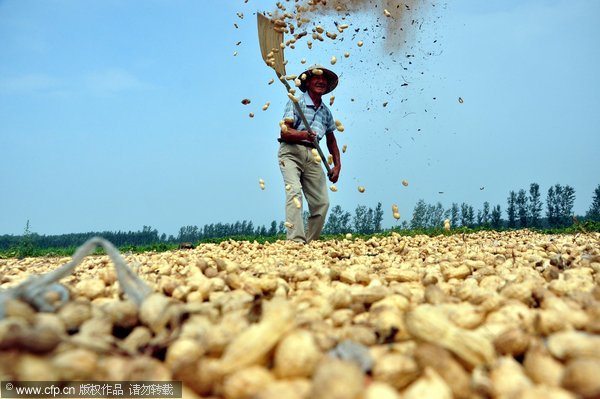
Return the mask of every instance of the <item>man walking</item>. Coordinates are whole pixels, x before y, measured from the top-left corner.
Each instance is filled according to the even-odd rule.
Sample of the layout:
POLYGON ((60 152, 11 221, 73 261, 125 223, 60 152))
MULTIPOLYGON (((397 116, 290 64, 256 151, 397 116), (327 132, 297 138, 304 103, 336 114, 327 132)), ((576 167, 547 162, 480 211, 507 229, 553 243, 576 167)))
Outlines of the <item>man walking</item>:
POLYGON ((330 110, 322 101, 322 96, 334 90, 338 83, 338 75, 320 65, 313 65, 301 74, 301 83, 299 88, 303 93, 297 97, 298 104, 310 126, 312 133, 308 131, 295 109, 292 100, 288 101, 284 114, 284 123, 281 127, 279 142, 280 146, 278 153, 279 163, 286 189, 286 215, 287 239, 303 243, 319 239, 325 221, 329 203, 326 178, 320 162, 315 161, 313 153, 315 137, 319 142, 324 136, 334 164, 329 179, 332 183, 337 182, 341 169, 340 156, 334 132, 336 126, 330 110), (307 230, 305 234, 302 213, 302 195, 302 191, 308 204, 309 214, 307 230))

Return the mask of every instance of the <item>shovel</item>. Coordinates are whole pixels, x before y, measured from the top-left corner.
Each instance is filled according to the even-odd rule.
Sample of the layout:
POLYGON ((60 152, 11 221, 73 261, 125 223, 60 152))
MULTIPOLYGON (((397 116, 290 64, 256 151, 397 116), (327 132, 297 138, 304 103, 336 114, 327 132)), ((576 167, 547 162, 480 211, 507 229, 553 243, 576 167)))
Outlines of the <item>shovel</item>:
MULTIPOLYGON (((281 45, 283 42, 283 32, 275 30, 275 23, 270 19, 257 11, 257 21, 259 41, 262 57, 265 62, 267 62, 267 55, 273 51, 273 57, 269 58, 275 62, 271 66, 274 70, 278 78, 285 86, 289 94, 291 88, 286 79, 285 67, 283 49, 281 45)), ((327 175, 331 177, 332 171, 319 145, 316 136, 313 143, 327 171, 327 175)), ((295 109, 309 133, 314 134, 302 110, 297 102, 293 102, 295 109)))

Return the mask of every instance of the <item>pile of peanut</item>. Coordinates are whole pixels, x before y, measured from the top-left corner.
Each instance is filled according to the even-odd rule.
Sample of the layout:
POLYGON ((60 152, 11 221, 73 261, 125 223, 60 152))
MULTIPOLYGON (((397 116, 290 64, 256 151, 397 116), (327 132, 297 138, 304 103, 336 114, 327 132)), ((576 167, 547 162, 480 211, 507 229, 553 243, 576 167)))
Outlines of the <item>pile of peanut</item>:
MULTIPOLYGON (((381 399, 454 398, 600 398, 600 234, 544 235, 524 230, 515 232, 483 232, 465 235, 403 237, 397 234, 381 238, 322 241, 304 245, 282 241, 274 243, 228 242, 201 245, 194 249, 160 253, 124 254, 128 263, 155 291, 138 307, 122 297, 114 270, 107 256, 88 256, 63 283, 71 290, 71 300, 54 313, 38 312, 25 302, 11 299, 5 306, 5 318, 0 321, 0 380, 70 381, 75 380, 183 380, 185 398, 381 399), (329 352, 345 339, 367 349, 373 364, 367 371, 355 361, 333 357, 329 352)), ((67 262, 69 258, 0 259, 1 288, 13 287, 30 275, 45 273, 67 262)))

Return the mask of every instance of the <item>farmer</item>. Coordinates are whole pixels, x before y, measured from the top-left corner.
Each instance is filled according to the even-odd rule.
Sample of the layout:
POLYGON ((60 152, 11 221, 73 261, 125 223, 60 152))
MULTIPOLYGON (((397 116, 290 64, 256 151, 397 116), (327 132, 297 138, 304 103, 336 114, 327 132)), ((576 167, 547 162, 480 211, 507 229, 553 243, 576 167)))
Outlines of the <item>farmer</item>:
POLYGON ((284 114, 284 123, 280 132, 278 158, 286 190, 286 217, 287 239, 303 243, 319 239, 325 221, 329 203, 326 178, 320 162, 313 154, 315 136, 319 142, 325 135, 328 150, 332 157, 334 165, 331 169, 329 180, 333 183, 337 182, 341 170, 340 155, 334 132, 336 126, 330 110, 322 101, 322 96, 334 90, 338 83, 338 75, 320 65, 313 65, 301 74, 300 93, 295 95, 298 104, 310 125, 312 133, 307 130, 292 101, 288 101, 284 114), (309 208, 308 231, 305 233, 301 203, 303 191, 309 208))

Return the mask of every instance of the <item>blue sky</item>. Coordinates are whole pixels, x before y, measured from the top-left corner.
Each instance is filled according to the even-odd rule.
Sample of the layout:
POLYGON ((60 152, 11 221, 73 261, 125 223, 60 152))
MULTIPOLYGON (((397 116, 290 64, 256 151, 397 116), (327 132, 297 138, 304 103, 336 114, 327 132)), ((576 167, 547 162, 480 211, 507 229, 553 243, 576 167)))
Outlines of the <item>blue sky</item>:
MULTIPOLYGON (((34 232, 49 234, 110 230, 139 230, 144 224, 173 235, 181 226, 252 219, 258 225, 284 220, 284 190, 276 159, 278 126, 287 97, 281 83, 266 84, 275 75, 260 59, 254 12, 275 10, 275 1, 234 1, 0 0, 0 234, 21 234, 28 219, 34 232), (259 177, 267 182, 264 192, 258 186, 259 177), (240 104, 243 98, 252 99, 249 105, 240 104), (269 110, 260 109, 269 100, 269 110)), ((502 1, 454 0, 446 3, 424 2, 407 16, 418 24, 403 26, 405 45, 390 47, 390 35, 377 26, 390 22, 373 5, 346 18, 351 27, 341 41, 320 43, 309 50, 304 42, 285 54, 290 74, 303 71, 301 62, 328 64, 332 54, 339 59, 331 68, 341 76, 332 113, 345 124, 345 132, 336 134, 340 145, 347 144, 337 193, 330 193, 331 203, 352 212, 357 205, 385 205, 385 226, 392 226, 391 204, 398 204, 403 220, 408 220, 418 199, 447 206, 464 201, 479 209, 486 200, 505 209, 508 192, 539 183, 543 201, 551 184, 572 185, 576 191, 575 213, 585 213, 600 179, 600 96, 599 2, 590 0, 502 1), (366 193, 357 192, 358 184, 366 187, 366 193)), ((312 19, 331 31, 340 18, 324 15, 312 19)))

